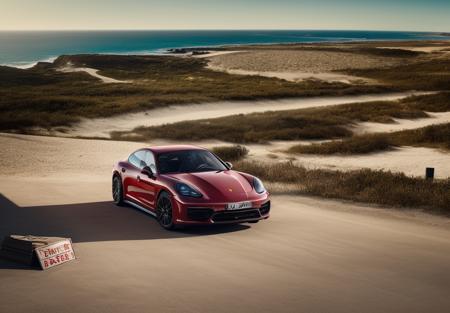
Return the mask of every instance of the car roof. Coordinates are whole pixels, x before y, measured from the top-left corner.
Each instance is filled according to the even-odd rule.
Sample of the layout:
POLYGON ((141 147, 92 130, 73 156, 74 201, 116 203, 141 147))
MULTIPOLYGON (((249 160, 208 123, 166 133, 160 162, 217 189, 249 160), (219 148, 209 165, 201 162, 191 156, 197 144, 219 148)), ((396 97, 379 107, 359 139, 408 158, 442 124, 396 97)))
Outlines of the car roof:
POLYGON ((193 145, 162 145, 160 146, 153 146, 146 148, 157 154, 177 151, 190 150, 207 150, 204 148, 193 145))

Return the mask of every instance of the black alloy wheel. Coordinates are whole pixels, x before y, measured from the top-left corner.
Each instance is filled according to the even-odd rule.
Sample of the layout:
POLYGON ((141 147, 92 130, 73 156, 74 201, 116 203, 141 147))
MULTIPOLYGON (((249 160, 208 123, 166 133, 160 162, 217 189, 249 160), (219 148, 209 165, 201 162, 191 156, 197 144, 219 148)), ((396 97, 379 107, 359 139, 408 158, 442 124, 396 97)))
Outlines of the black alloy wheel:
POLYGON ((113 200, 116 205, 123 205, 123 188, 121 178, 117 175, 116 174, 113 178, 112 185, 112 192, 113 200))
POLYGON ((168 194, 166 192, 162 192, 158 199, 157 203, 156 212, 156 216, 157 220, 162 227, 166 229, 172 229, 174 228, 174 224, 172 219, 173 215, 172 212, 172 203, 170 199, 168 194))

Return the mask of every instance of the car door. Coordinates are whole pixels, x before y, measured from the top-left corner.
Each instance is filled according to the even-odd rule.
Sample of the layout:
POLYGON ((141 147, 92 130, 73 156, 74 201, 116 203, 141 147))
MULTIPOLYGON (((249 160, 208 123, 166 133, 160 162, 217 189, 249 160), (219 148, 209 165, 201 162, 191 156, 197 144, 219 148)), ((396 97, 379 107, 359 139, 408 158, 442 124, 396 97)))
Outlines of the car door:
POLYGON ((140 203, 153 210, 155 208, 156 186, 157 186, 156 179, 156 170, 155 159, 153 153, 149 150, 145 150, 143 156, 142 154, 143 159, 141 163, 141 169, 146 166, 150 167, 154 175, 152 178, 143 173, 139 172, 136 177, 137 185, 137 189, 136 196, 140 203))
POLYGON ((126 197, 136 202, 140 202, 139 198, 140 196, 140 184, 137 177, 141 175, 141 170, 145 165, 143 164, 144 160, 145 150, 138 150, 129 156, 128 161, 129 166, 126 170, 125 174, 124 185, 126 197))

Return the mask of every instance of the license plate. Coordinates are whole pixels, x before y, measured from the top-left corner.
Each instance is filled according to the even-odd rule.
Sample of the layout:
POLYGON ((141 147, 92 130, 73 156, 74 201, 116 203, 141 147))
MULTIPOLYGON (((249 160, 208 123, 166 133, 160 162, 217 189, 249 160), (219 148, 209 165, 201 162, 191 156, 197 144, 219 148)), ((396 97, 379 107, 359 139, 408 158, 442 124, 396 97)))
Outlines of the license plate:
POLYGON ((237 210, 250 208, 252 207, 252 203, 249 201, 245 201, 247 202, 231 203, 227 204, 226 207, 227 210, 237 210))

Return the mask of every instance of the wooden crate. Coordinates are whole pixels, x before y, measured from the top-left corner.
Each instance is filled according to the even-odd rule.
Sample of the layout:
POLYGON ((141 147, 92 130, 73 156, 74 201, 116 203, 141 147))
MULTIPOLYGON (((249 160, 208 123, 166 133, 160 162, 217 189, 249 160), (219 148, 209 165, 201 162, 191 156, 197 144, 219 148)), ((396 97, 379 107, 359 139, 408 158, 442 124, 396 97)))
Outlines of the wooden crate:
POLYGON ((60 264, 62 264, 75 259, 75 255, 70 238, 33 236, 29 235, 25 236, 19 235, 11 235, 4 238, 0 251, 0 256, 24 264, 31 266, 35 265, 40 267, 44 270, 60 264))

